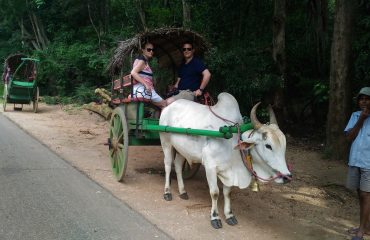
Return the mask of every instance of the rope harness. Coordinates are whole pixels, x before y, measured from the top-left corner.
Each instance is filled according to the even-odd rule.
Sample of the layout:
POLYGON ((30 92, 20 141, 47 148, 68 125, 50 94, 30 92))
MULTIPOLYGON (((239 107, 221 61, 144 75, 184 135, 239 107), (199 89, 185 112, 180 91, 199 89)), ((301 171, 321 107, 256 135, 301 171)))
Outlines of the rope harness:
MULTIPOLYGON (((208 105, 210 111, 218 118, 226 122, 228 122, 232 124, 238 129, 238 144, 241 157, 243 164, 254 178, 260 180, 268 182, 270 182, 278 178, 285 178, 289 180, 293 179, 287 175, 283 174, 282 173, 278 171, 276 176, 268 178, 263 178, 257 175, 257 174, 253 169, 253 162, 252 157, 249 150, 247 150, 247 155, 245 155, 245 153, 241 147, 241 136, 240 127, 239 123, 237 123, 222 117, 215 113, 211 108, 212 107, 208 105)), ((253 129, 251 133, 250 133, 248 137, 251 137, 255 131, 255 129, 253 129)), ((290 167, 288 164, 288 168, 290 171, 290 167)))

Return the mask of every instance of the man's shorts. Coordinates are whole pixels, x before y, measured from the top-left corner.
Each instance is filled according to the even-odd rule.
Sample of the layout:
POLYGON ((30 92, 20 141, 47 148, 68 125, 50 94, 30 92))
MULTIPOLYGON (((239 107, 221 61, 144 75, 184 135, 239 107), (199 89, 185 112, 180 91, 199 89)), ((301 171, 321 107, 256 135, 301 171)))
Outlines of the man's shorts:
POLYGON ((174 98, 176 100, 180 99, 184 99, 192 101, 195 101, 195 96, 194 92, 193 92, 190 90, 180 90, 178 94, 171 97, 174 98))
POLYGON ((139 83, 138 83, 133 86, 133 94, 134 98, 142 98, 149 99, 153 102, 159 102, 163 100, 163 98, 159 96, 153 88, 151 92, 149 92, 145 91, 145 88, 143 84, 139 83))
POLYGON ((357 167, 349 166, 348 170, 347 179, 347 185, 346 183, 347 188, 352 189, 350 190, 355 190, 359 189, 364 192, 370 192, 370 169, 361 168, 357 167))

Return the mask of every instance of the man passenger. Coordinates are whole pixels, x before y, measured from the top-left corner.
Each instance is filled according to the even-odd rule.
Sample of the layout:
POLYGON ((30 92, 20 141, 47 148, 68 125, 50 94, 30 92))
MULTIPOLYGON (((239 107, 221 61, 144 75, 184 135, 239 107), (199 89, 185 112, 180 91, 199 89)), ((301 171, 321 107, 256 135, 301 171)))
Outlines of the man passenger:
POLYGON ((193 44, 190 42, 185 42, 182 48, 184 60, 180 66, 178 72, 178 78, 174 86, 175 88, 179 90, 177 94, 167 99, 167 105, 179 99, 185 99, 189 100, 194 101, 196 97, 201 96, 209 81, 210 81, 211 73, 200 58, 194 56, 195 49, 193 48, 193 44))

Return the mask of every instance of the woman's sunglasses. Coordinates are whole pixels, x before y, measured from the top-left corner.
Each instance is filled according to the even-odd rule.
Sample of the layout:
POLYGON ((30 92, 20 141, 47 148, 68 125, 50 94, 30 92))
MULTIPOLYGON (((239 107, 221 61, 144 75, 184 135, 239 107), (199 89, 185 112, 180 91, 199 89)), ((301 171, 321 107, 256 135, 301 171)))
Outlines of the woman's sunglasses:
POLYGON ((192 51, 192 48, 183 48, 182 50, 183 52, 188 51, 192 51))
POLYGON ((154 53, 154 48, 146 48, 147 53, 148 52, 152 52, 153 51, 154 53))

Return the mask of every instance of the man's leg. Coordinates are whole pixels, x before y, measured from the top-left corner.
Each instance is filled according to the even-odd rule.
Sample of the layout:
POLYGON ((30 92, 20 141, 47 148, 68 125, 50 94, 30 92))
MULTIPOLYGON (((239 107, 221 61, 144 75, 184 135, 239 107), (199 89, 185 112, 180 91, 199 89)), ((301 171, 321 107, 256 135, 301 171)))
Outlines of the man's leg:
POLYGON ((358 231, 356 235, 359 237, 363 237, 367 229, 368 223, 369 225, 370 207, 370 194, 369 192, 365 192, 360 190, 359 192, 360 208, 360 225, 358 231))
POLYGON ((169 105, 175 101, 179 99, 184 99, 188 100, 193 101, 195 100, 195 96, 193 92, 189 90, 180 90, 178 94, 166 99, 167 103, 167 105, 169 105))

